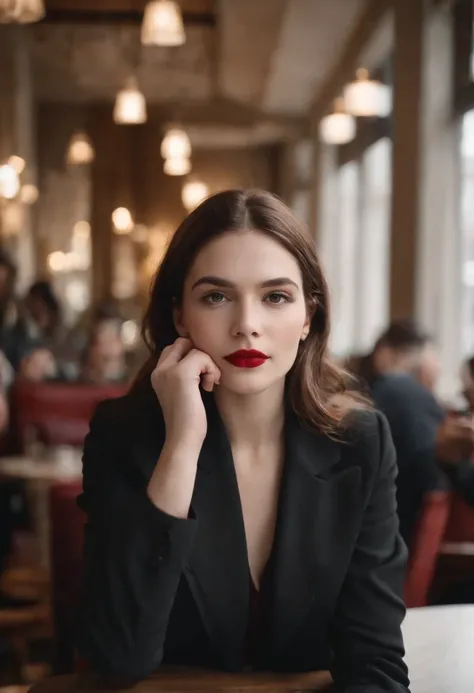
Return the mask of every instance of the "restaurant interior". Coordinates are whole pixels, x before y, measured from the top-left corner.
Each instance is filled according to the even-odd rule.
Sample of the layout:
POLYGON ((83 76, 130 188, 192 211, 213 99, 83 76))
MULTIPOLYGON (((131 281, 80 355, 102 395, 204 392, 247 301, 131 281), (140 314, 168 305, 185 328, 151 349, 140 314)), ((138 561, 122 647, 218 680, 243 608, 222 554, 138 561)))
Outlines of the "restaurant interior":
MULTIPOLYGON (((412 320, 432 338, 440 362, 435 395, 448 412, 467 408, 474 375, 474 229, 474 0, 61 0, 0 0, 0 693, 22 693, 55 675, 70 675, 77 671, 74 626, 81 576, 84 518, 75 501, 82 488, 81 451, 92 413, 100 400, 125 394, 147 356, 140 326, 153 278, 172 235, 185 216, 210 195, 231 188, 260 188, 278 195, 308 227, 328 278, 334 308, 330 350, 341 363, 371 352, 383 332, 394 321, 412 320)), ((474 661, 471 650, 474 631, 474 599, 474 508, 457 489, 426 492, 409 549, 404 595, 408 611, 404 627, 406 660, 412 673, 412 693, 465 693, 474 691, 474 661), (454 606, 443 599, 462 583, 473 589, 454 606)), ((298 690, 309 690, 314 681, 298 680, 298 690)), ((262 690, 288 690, 275 681, 262 690)), ((235 690, 220 679, 214 690, 235 690)))

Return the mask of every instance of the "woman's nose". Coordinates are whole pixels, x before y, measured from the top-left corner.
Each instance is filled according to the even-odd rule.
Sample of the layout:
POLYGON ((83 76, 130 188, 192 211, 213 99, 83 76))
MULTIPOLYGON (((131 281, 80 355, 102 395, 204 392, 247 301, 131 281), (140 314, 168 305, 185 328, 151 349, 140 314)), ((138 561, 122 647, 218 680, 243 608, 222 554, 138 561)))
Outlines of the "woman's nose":
POLYGON ((236 306, 236 313, 234 321, 234 333, 240 336, 258 336, 261 331, 261 312, 254 302, 249 300, 241 303, 242 304, 236 306))

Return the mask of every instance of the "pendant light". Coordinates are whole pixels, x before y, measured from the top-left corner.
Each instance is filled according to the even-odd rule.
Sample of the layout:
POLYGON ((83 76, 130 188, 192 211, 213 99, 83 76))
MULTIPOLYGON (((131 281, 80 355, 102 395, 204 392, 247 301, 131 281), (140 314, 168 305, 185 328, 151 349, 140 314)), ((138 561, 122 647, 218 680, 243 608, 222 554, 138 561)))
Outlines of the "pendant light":
POLYGON ((175 127, 169 129, 166 133, 160 147, 161 154, 164 159, 190 158, 191 154, 191 144, 188 135, 183 129, 175 127))
POLYGON ((147 118, 147 113, 145 97, 139 88, 136 78, 132 77, 128 81, 124 88, 118 92, 115 103, 113 114, 114 122, 118 124, 142 124, 146 122, 147 118))
POLYGON ((182 176, 186 175, 190 172, 192 167, 190 159, 185 157, 177 157, 173 158, 169 158, 165 160, 163 168, 164 173, 171 176, 182 176))
POLYGON ((43 0, 0 0, 0 23, 5 24, 14 23, 23 24, 34 23, 39 21, 45 17, 45 6, 43 0))
POLYGON ((77 132, 73 134, 69 143, 67 154, 67 162, 72 165, 82 165, 89 164, 95 159, 95 152, 91 141, 87 134, 83 132, 77 132))
POLYGON ((134 222, 131 213, 127 208, 123 207, 119 207, 114 210, 112 214, 112 220, 114 231, 117 235, 126 235, 132 232, 134 227, 134 222))
POLYGON ((190 213, 195 208, 205 199, 209 196, 209 191, 208 187, 204 182, 197 180, 189 180, 183 185, 181 197, 184 208, 190 213))
POLYGON ((356 131, 356 122, 354 117, 346 112, 344 106, 344 99, 338 98, 334 105, 334 112, 322 119, 319 125, 319 132, 321 140, 326 144, 335 145, 340 145, 345 144, 354 139, 356 131))
POLYGON ((370 79, 369 72, 365 69, 361 68, 356 71, 356 80, 345 87, 344 92, 344 102, 347 113, 359 117, 383 117, 388 115, 391 107, 390 100, 390 88, 378 81, 370 79))
POLYGON ((144 46, 160 46, 169 47, 180 46, 185 43, 186 37, 181 10, 177 2, 170 0, 151 0, 146 4, 141 31, 141 41, 144 46))

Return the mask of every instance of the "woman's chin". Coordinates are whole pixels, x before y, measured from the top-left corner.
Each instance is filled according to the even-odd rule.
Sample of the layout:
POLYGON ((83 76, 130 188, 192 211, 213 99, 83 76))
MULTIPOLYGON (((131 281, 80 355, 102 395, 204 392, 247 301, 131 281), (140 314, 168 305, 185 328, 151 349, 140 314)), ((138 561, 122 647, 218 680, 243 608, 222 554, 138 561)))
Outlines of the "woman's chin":
POLYGON ((250 371, 246 371, 234 375, 226 374, 222 374, 219 389, 235 394, 243 396, 249 396, 257 394, 275 386, 280 379, 269 378, 268 374, 258 373, 250 371))

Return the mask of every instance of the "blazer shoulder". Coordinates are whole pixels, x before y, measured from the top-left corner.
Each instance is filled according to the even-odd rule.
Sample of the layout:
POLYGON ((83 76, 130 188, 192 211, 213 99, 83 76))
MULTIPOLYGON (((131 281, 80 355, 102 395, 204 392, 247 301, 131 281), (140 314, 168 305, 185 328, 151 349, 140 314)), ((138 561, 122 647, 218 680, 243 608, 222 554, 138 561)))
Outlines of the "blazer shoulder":
POLYGON ((345 424, 344 437, 342 447, 359 460, 363 460, 376 471, 387 457, 395 459, 395 454, 389 424, 384 414, 378 410, 368 409, 356 409, 350 413, 345 424))
POLYGON ((97 406, 90 422, 90 434, 96 437, 112 439, 118 444, 131 440, 138 440, 143 437, 148 438, 150 432, 157 434, 163 428, 160 424, 163 420, 160 407, 155 394, 150 387, 150 392, 146 390, 136 392, 132 391, 118 398, 104 400, 97 406))

